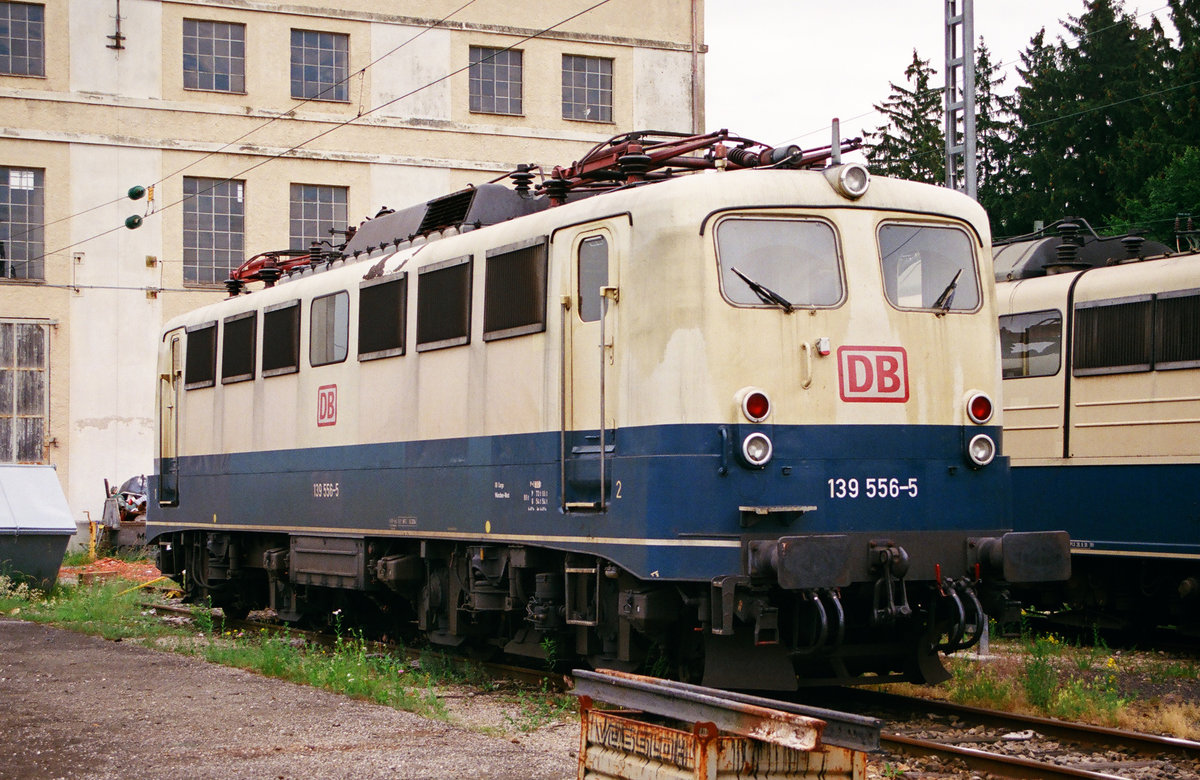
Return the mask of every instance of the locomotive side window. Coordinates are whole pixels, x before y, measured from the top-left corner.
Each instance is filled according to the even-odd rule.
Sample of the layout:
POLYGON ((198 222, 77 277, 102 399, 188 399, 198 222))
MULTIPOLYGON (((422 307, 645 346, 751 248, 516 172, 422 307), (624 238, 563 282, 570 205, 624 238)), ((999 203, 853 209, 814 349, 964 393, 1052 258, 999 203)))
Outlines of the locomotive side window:
POLYGON ((1158 294, 1156 302, 1155 327, 1155 369, 1195 368, 1200 366, 1200 293, 1192 290, 1158 294))
POLYGON ((189 390, 214 386, 215 382, 217 325, 214 321, 203 325, 187 328, 187 348, 185 370, 185 388, 189 390))
POLYGON ((422 351, 469 344, 471 293, 471 256, 465 256, 425 266, 418 271, 417 319, 417 350, 422 351))
POLYGON ((299 301, 292 301, 267 307, 264 311, 263 321, 262 374, 265 377, 293 373, 299 371, 299 338, 300 312, 299 301))
POLYGON ((487 251, 486 255, 483 339, 487 341, 546 331, 547 247, 546 237, 539 238, 487 251))
POLYGON ((999 317, 1002 365, 1002 375, 1004 379, 1051 376, 1058 373, 1061 361, 1062 343, 1062 314, 1054 310, 1044 310, 1003 316, 999 317))
POLYGON ((313 367, 344 361, 347 355, 348 345, 348 328, 349 316, 348 293, 343 291, 313 299, 311 307, 310 330, 310 363, 313 367))
POLYGON ((881 225, 878 237, 885 291, 889 301, 896 307, 904 309, 924 309, 938 311, 974 311, 980 306, 980 289, 971 240, 965 232, 955 227, 924 224, 893 224, 881 225))
POLYGON ((1194 290, 1185 290, 1111 300, 1078 303, 1076 309, 1074 373, 1080 376, 1200 367, 1200 293, 1194 290))
POLYGON ((222 368, 221 375, 223 384, 250 380, 254 378, 257 328, 257 311, 251 311, 229 317, 224 320, 222 348, 222 368))
POLYGON ((811 220, 764 218, 731 218, 721 221, 716 231, 721 290, 726 300, 737 306, 764 307, 835 307, 843 298, 843 287, 836 236, 831 226, 824 222, 811 220))
POLYGON ((608 242, 604 236, 591 236, 581 242, 578 251, 578 311, 580 319, 585 322, 599 321, 603 311, 600 288, 608 285, 608 242))
POLYGON ((1077 303, 1075 314, 1073 370, 1076 376, 1150 371, 1152 367, 1152 336, 1153 296, 1145 295, 1116 300, 1077 303))
POLYGON ((359 295, 358 340, 358 360, 368 360, 405 354, 407 307, 407 273, 398 276, 369 281, 362 284, 359 295))

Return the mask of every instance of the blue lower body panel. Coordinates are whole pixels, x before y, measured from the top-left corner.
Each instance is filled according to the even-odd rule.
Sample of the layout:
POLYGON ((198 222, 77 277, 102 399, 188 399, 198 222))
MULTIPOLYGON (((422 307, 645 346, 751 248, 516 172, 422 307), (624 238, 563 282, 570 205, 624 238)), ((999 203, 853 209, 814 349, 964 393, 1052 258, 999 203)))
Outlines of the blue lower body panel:
POLYGON ((643 579, 705 580, 743 570, 743 545, 749 540, 811 534, 919 534, 933 531, 964 536, 1011 527, 1007 460, 1002 457, 983 469, 970 469, 963 455, 968 437, 984 430, 999 442, 1000 429, 950 426, 751 426, 700 424, 627 428, 608 433, 602 492, 597 434, 567 436, 565 467, 560 458, 564 443, 558 432, 177 458, 177 506, 158 505, 160 482, 155 479, 146 540, 168 532, 191 529, 294 533, 317 533, 526 544, 604 556, 643 579), (739 458, 740 441, 752 430, 764 431, 774 442, 774 458, 762 469, 747 468, 739 458), (778 512, 780 507, 802 507, 804 511, 778 512))
POLYGON ((1114 555, 1200 559, 1200 464, 1176 464, 1142 465, 1110 465, 1020 466, 1012 468, 1014 512, 1013 519, 1016 530, 1067 529, 1073 550, 1081 554, 1114 555))

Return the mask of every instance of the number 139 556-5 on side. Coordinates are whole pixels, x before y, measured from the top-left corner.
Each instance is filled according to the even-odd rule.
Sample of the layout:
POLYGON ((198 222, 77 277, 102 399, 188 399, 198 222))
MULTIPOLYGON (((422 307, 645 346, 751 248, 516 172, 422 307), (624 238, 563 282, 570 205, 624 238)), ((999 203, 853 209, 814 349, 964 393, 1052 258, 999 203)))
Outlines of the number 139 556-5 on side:
POLYGON ((914 477, 906 479, 881 477, 879 478, 867 478, 861 481, 857 478, 832 478, 827 481, 830 498, 839 499, 864 497, 869 498, 916 498, 918 494, 918 480, 914 477))

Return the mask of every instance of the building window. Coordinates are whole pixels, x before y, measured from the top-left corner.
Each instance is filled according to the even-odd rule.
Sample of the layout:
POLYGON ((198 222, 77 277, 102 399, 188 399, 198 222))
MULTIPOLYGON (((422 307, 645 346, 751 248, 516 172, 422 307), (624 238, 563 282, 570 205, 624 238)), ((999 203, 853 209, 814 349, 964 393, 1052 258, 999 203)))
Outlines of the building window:
POLYGON ((244 259, 244 181, 184 177, 184 281, 189 283, 214 284, 223 282, 244 259))
POLYGON ((183 63, 184 87, 190 89, 238 93, 245 93, 245 26, 241 24, 185 19, 183 23, 183 63))
POLYGON ((0 74, 27 76, 44 76, 44 5, 9 2, 0 2, 0 74))
POLYGON ((330 239, 330 229, 345 230, 348 222, 347 211, 348 188, 344 187, 297 184, 292 184, 290 199, 290 245, 292 249, 308 249, 313 241, 326 241, 330 239))
POLYGON ((45 462, 45 439, 48 389, 47 374, 47 332, 44 325, 20 322, 1 322, 0 327, 0 462, 38 463, 45 462))
POLYGON ((44 190, 42 169, 33 169, 0 167, 0 277, 16 279, 44 279, 43 240, 44 215, 43 210, 44 190))
POLYGON ((587 121, 612 122, 612 59, 563 54, 562 60, 562 118, 587 121))
POLYGON ((293 29, 291 40, 291 94, 293 98, 339 101, 348 101, 348 58, 349 36, 343 34, 293 29))
POLYGON ((470 50, 469 88, 470 112, 522 115, 522 51, 472 46, 470 50))

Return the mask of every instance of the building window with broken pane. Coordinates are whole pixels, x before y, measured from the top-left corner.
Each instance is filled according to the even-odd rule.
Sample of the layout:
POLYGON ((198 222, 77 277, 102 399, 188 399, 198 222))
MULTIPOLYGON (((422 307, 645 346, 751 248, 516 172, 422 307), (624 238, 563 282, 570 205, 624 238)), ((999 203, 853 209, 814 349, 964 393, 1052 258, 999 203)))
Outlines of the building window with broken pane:
POLYGON ((0 167, 0 277, 7 279, 44 279, 43 238, 44 214, 44 172, 40 169, 0 167))
POLYGON ((577 120, 603 122, 612 122, 612 69, 613 63, 612 59, 571 55, 562 55, 562 96, 563 118, 577 120))
POLYGON ((0 463, 46 463, 46 436, 48 387, 47 372, 47 328, 44 324, 16 321, 0 322, 0 463))

